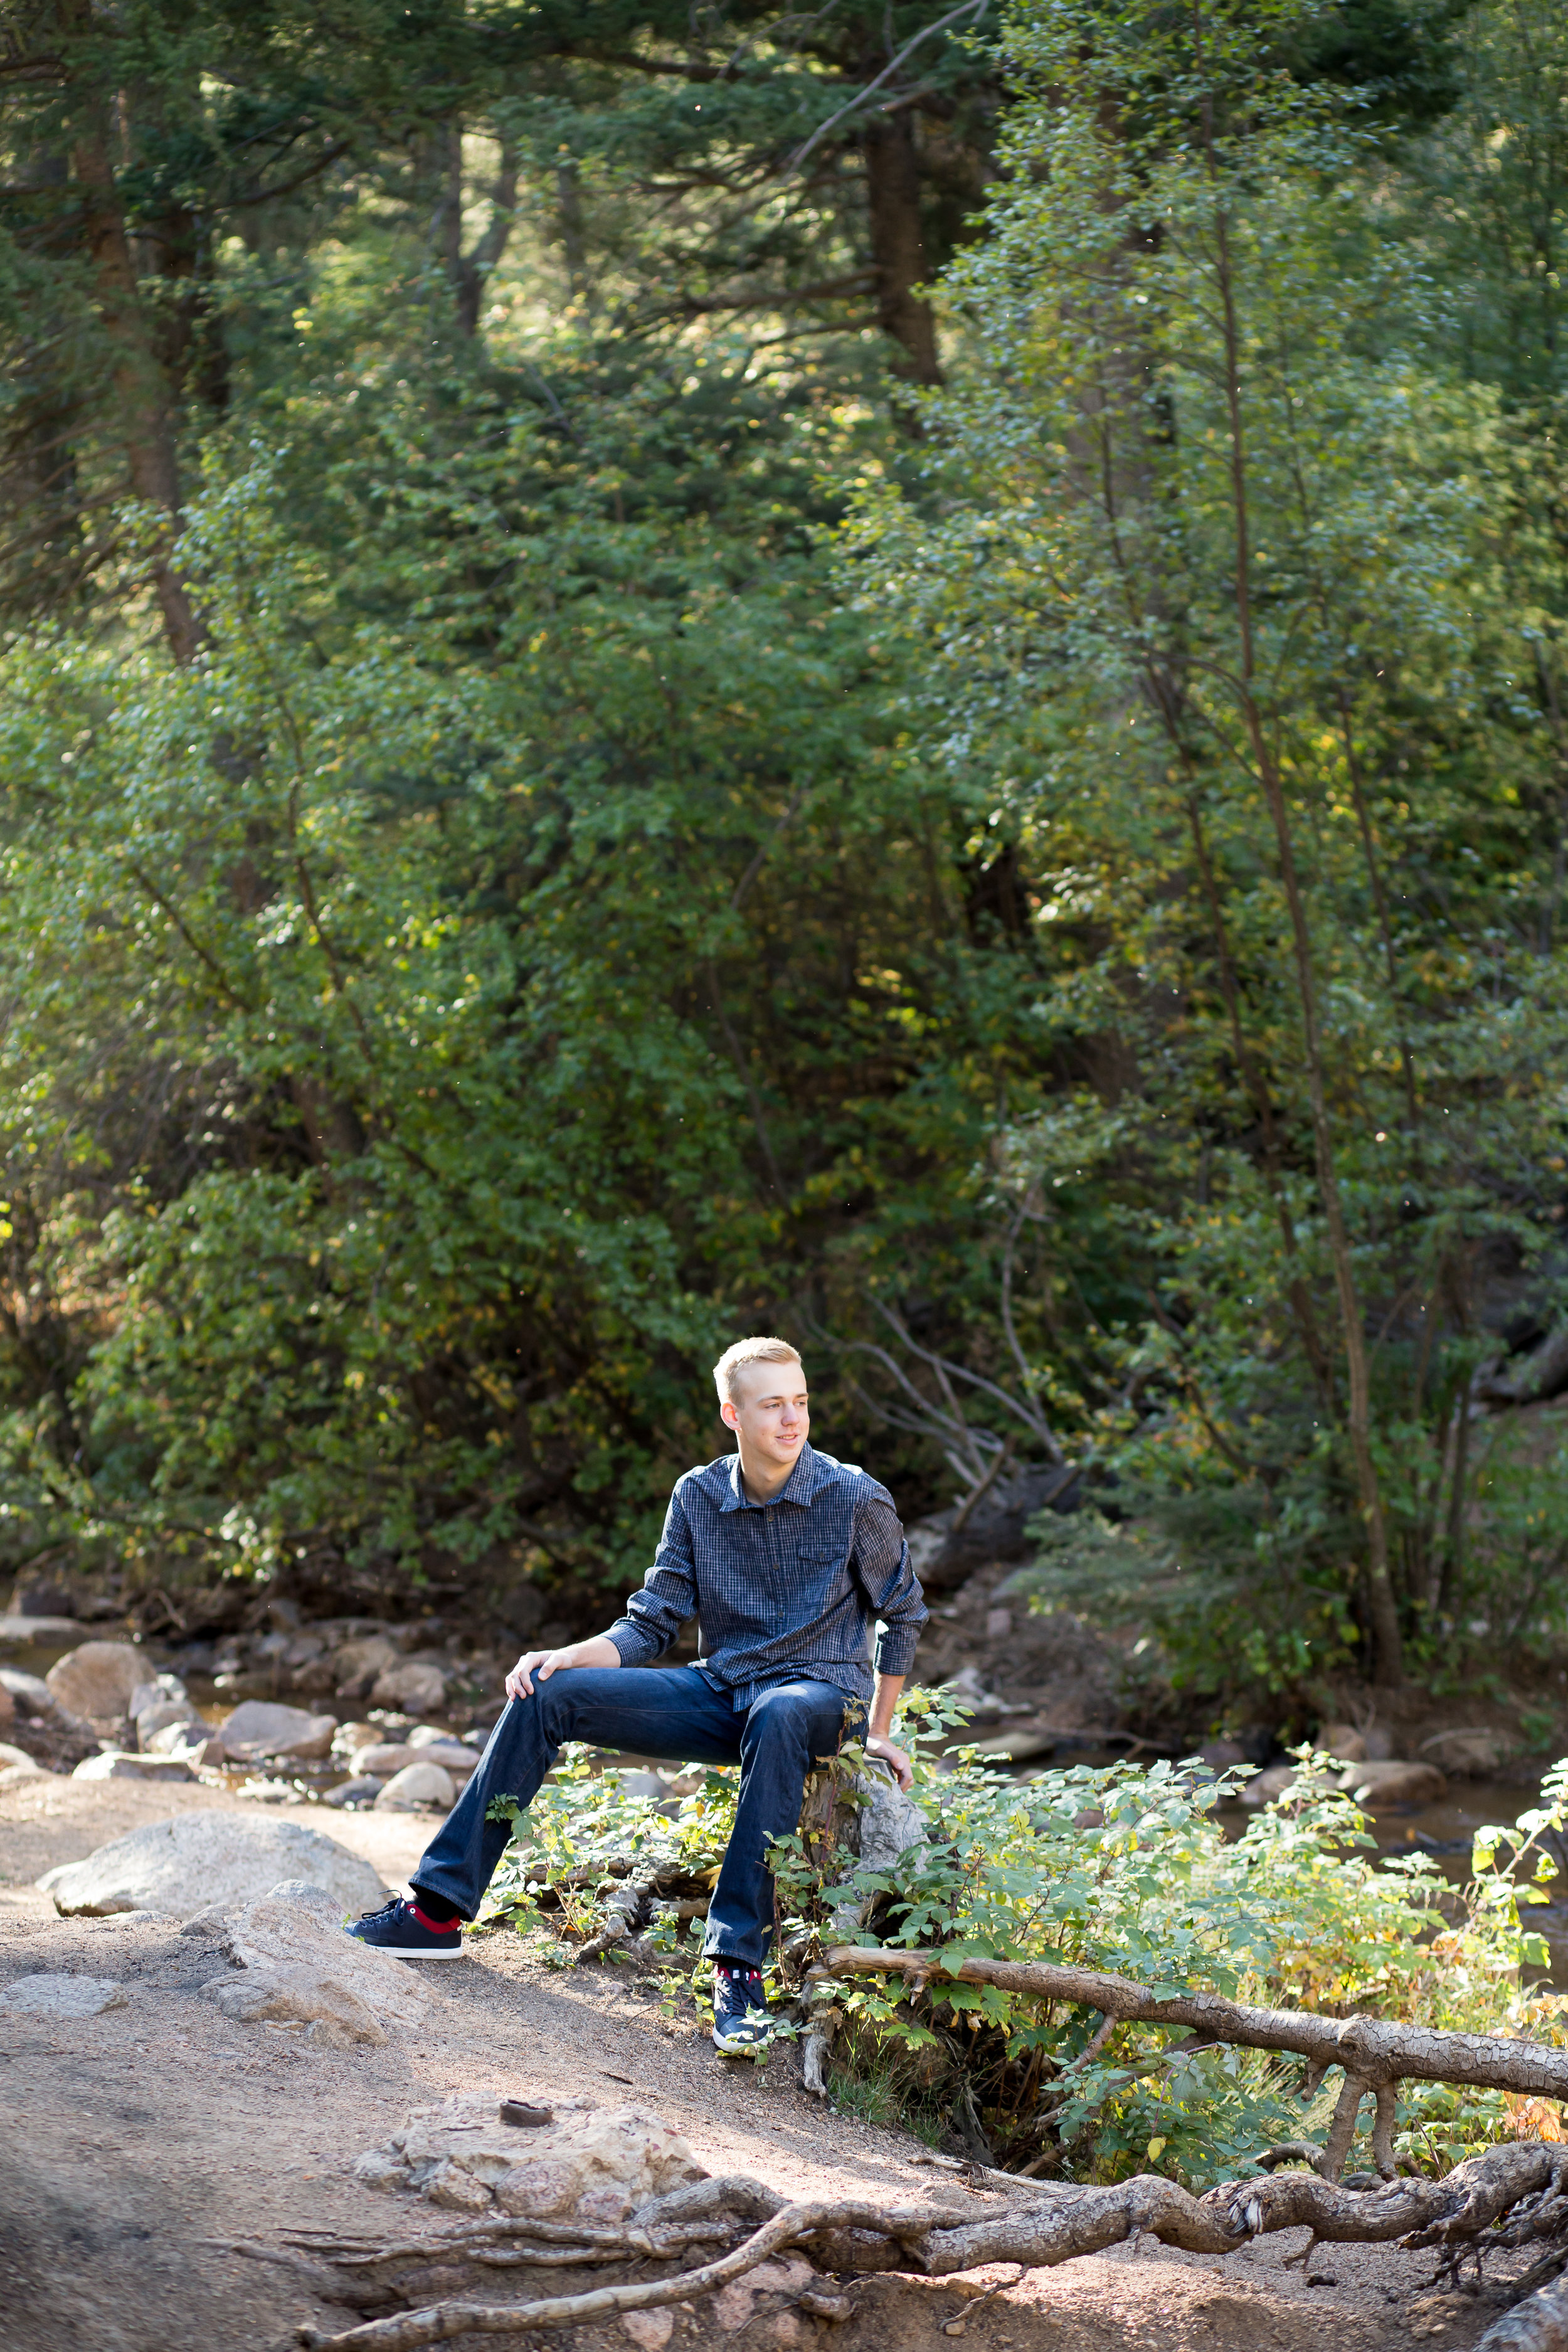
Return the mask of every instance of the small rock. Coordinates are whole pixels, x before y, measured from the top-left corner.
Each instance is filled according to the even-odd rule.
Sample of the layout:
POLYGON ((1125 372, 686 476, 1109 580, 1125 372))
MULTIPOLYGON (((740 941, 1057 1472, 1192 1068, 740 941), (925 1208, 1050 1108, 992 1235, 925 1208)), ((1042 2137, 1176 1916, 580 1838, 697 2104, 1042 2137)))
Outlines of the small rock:
MULTIPOLYGON (((152 1750, 154 1738, 166 1730, 191 1726, 200 1727, 200 1735, 204 1737, 205 1728, 195 1706, 187 1698, 174 1698, 161 1695, 154 1701, 134 1713, 138 1748, 144 1752, 152 1750)), ((153 1752, 169 1753, 167 1746, 153 1752)))
POLYGON ((13 1694, 5 1685, 0 1685, 0 1732, 10 1729, 15 1718, 16 1702, 13 1694))
POLYGON ((449 1811, 456 1801, 456 1787, 450 1775, 441 1765, 418 1761, 401 1769, 382 1789, 376 1800, 376 1810, 412 1811, 430 1808, 449 1811))
POLYGON ((109 1749, 87 1759, 76 1767, 71 1776, 76 1780, 130 1780, 156 1782, 190 1781, 195 1777, 188 1761, 183 1757, 109 1749))
POLYGON ((329 1754, 337 1727, 337 1718, 331 1715, 316 1715, 281 1704, 249 1699, 237 1707, 220 1727, 227 1755, 246 1762, 275 1758, 304 1761, 329 1754))
MULTIPOLYGON (((776 2294, 799 2295, 814 2284, 817 2275, 802 2257, 792 2255, 761 2264, 719 2292, 710 2308, 721 2333, 732 2334, 749 2326, 752 2315, 753 2300, 757 2295, 776 2294)), ((774 2334, 771 2341, 793 2340, 774 2334)), ((777 2315, 795 2319, 795 2313, 777 2315)))
POLYGON ((986 1641, 1004 1641, 1011 1634, 1013 1623, 1012 1611, 1005 1605, 990 1608, 986 1613, 984 1628, 986 1641))
POLYGON ((0 1768, 15 1769, 34 1773, 40 1772, 42 1769, 26 1750, 0 1741, 0 1768))
POLYGON ((1346 1764, 1364 1761, 1369 1755, 1364 1736, 1352 1726, 1342 1722, 1333 1722, 1321 1727, 1314 1744, 1318 1749, 1346 1764))
POLYGON ((0 1693, 9 1699, 14 1709, 18 1708, 32 1716, 57 1719, 65 1714, 72 1723, 78 1719, 63 1708, 41 1678, 15 1668, 0 1666, 0 1693))
POLYGON ((485 2185, 449 2159, 446 2159, 435 2168, 423 2191, 429 2201, 443 2209, 462 2212, 475 2213, 489 2210, 492 2203, 491 2192, 485 2185))
POLYGON ((1301 1802, 1325 1793, 1334 1784, 1325 1779, 1304 1772, 1300 1767, 1292 1764, 1279 1764, 1268 1768, 1249 1780, 1241 1790, 1240 1801, 1245 1807, 1257 1810, 1289 1796, 1301 1802))
POLYGON ((361 1749, 385 1743, 386 1737, 384 1729, 365 1722, 352 1721, 341 1724, 333 1738, 331 1752, 352 1760, 361 1749))
POLYGON ((649 2310, 626 2312, 620 2315, 621 2329, 642 2352, 663 2352, 669 2340, 674 2326, 674 2314, 670 2306, 660 2306, 649 2310))
POLYGON ((79 1862, 57 1867, 37 1882, 63 1916, 153 1911, 185 1919, 215 1903, 246 1903, 282 1882, 307 1882, 326 1891, 342 1911, 357 1916, 384 1900, 380 1875, 370 1864, 320 1832, 295 1822, 269 1821, 216 1810, 196 1811, 131 1832, 79 1862))
POLYGON ((54 1777, 45 1772, 30 1759, 28 1766, 0 1766, 0 1794, 16 1788, 30 1786, 40 1777, 54 1777))
POLYGON ((1341 1777, 1339 1786, 1352 1795, 1356 1802, 1375 1811, 1389 1807, 1418 1807, 1439 1801, 1447 1790, 1444 1773, 1432 1764, 1390 1759, 1351 1764, 1341 1777))
POLYGON ((378 1675, 371 1694, 374 1705, 421 1714, 442 1707, 445 1698, 447 1679, 441 1669, 433 1664, 409 1662, 388 1667, 378 1675))
POLYGON ((71 1713, 96 1722, 118 1726, 126 1719, 132 1694, 147 1681, 147 1664, 142 1653, 129 1643, 89 1640, 56 1663, 45 1678, 47 1687, 58 1703, 71 1713))
POLYGON ((144 1752, 156 1756, 182 1756, 194 1767, 221 1763, 224 1759, 223 1739, 199 1718, 184 1719, 169 1724, 153 1733, 144 1744, 144 1752))
POLYGON ((331 1664, 336 1676, 335 1692, 340 1700, 367 1697, 379 1676, 395 1664, 400 1655, 395 1643, 383 1634, 349 1643, 333 1654, 331 1664))
POLYGON ((373 1804, 380 1795, 384 1783, 376 1778, 367 1775, 356 1775, 325 1792, 321 1800, 325 1804, 339 1809, 373 1804))
POLYGON ((123 1986, 115 1980, 43 1973, 21 1977, 0 1991, 0 2007, 18 2013, 59 2020, 88 2018, 128 2004, 129 1996, 123 1986))

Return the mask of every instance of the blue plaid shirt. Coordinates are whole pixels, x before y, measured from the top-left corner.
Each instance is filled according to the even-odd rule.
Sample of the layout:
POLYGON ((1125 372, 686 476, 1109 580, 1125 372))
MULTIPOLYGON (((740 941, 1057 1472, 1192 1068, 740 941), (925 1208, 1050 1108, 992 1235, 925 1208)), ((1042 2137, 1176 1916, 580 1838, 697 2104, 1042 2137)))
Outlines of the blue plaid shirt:
POLYGON ((805 1675, 866 1699, 872 1690, 867 1627, 877 1622, 875 1669, 890 1676, 908 1674, 928 1613, 889 1490, 858 1466, 838 1462, 807 1444, 781 1492, 767 1506, 751 1502, 742 1486, 738 1454, 683 1475, 674 1489, 654 1564, 608 1634, 626 1665, 645 1665, 666 1651, 682 1624, 698 1614, 703 1652, 698 1663, 710 1681, 733 1692, 737 1711, 750 1706, 762 1688, 805 1675))

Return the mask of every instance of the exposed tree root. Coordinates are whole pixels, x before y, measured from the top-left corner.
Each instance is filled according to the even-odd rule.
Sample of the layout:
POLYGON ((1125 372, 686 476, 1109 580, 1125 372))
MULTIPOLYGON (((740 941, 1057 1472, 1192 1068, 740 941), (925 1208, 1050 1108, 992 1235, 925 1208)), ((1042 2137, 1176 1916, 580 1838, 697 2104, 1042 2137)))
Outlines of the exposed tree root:
POLYGON ((1205 1991, 1161 1998, 1133 1981, 1112 1974, 1048 1963, 946 1958, 939 1951, 841 1946, 830 1949, 817 1980, 864 1972, 903 1975, 913 1990, 925 1988, 933 1979, 975 1983, 1095 2010, 1106 2021, 1184 2027, 1209 2042, 1291 2053, 1305 2057, 1320 2077, 1331 2065, 1343 2067, 1346 2079, 1318 2168, 1329 2180, 1337 2180, 1353 2139, 1361 2104, 1370 2092, 1376 2099, 1372 2150, 1378 2171, 1387 2180, 1395 2171, 1392 2143, 1397 2083, 1408 2079, 1461 2084, 1568 2100, 1568 2051, 1528 2041, 1442 2032, 1359 2016, 1333 2020, 1309 2011, 1252 2008, 1205 1991))
MULTIPOLYGON (((506 2305, 451 2300, 373 2320, 335 2336, 305 2327, 295 2339, 312 2352, 408 2352, 468 2332, 508 2336, 568 2327, 712 2294, 789 2246, 804 2246, 824 2265, 841 2273, 894 2270, 937 2278, 998 2263, 1046 2268, 1145 2235, 1190 2252, 1226 2255, 1264 2233, 1306 2227, 1316 2242, 1388 2242, 1436 2247, 1451 2270, 1464 2255, 1568 2231, 1568 2146, 1529 2141, 1496 2147, 1439 2180, 1414 2177, 1359 2190, 1309 2172, 1282 2173, 1216 2187, 1199 2199, 1163 2177, 1142 2176, 1110 2188, 1042 2188, 1001 2213, 978 2216, 942 2206, 824 2199, 784 2204, 762 2183, 742 2179, 700 2183, 642 2210, 626 2231, 573 2231, 568 2222, 534 2244, 539 2257, 561 2260, 570 2242, 597 2262, 636 2252, 670 2260, 674 2237, 730 2210, 773 2211, 731 2252, 676 2274, 506 2305)), ((1568 2352, 1568 2285, 1553 2278, 1486 2339, 1489 2352, 1568 2352)), ((419 2258, 461 2254, 525 2233, 492 2221, 416 2241, 419 2258)), ((360 2271, 378 2257, 353 2241, 335 2252, 316 2242, 310 2252, 360 2271)), ((379 2250, 385 2261, 410 2259, 416 2241, 379 2250)))

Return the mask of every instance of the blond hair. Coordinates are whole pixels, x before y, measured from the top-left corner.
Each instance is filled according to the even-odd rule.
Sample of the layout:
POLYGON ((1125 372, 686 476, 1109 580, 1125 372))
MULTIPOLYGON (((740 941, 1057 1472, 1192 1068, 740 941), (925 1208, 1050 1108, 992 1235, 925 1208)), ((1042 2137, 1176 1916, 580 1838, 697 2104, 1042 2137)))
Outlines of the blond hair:
POLYGON ((799 1352, 790 1343, 774 1337, 754 1336, 733 1342, 723 1353, 712 1370, 719 1398, 721 1402, 739 1402, 736 1388, 736 1373, 742 1365, 760 1362, 801 1362, 799 1352))

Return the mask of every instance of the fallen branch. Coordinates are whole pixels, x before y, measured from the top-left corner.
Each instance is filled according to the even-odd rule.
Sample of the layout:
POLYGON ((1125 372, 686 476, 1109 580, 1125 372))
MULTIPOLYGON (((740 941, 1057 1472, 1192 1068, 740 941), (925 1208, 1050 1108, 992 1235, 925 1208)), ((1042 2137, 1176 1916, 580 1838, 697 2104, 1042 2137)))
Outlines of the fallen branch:
MULTIPOLYGON (((635 2282, 507 2305, 453 2301, 378 2318, 333 2336, 303 2327, 295 2339, 310 2352, 407 2352, 467 2333, 510 2336, 567 2327, 706 2295, 739 2278, 785 2248, 801 2244, 838 2272, 897 2271, 940 2278, 997 2263, 1047 2268, 1145 2236, 1192 2252, 1225 2255, 1263 2234, 1305 2227, 1318 2242, 1437 2246, 1449 2263, 1490 2243, 1521 2243, 1556 2209, 1551 2228, 1568 2231, 1568 2146, 1531 2141, 1494 2147, 1439 2180, 1419 2176, 1359 2190, 1307 2171, 1222 2184, 1199 2198, 1163 2177, 1143 2175, 1112 2187, 1046 2191, 1005 2211, 973 2217, 947 2207, 825 2199, 782 2205, 728 2255, 662 2280, 635 2282), (1531 2199, 1536 2205, 1505 2233, 1497 2225, 1531 2199)), ((1563 2352, 1552 2312, 1568 2299, 1552 2283, 1513 2316, 1539 2305, 1540 2325, 1489 2340, 1491 2352, 1563 2352)), ((704 2218, 718 2195, 758 2208, 776 2199, 761 2182, 700 2183, 683 2219, 704 2218)))
POLYGON ((1361 2102, 1371 2092, 1378 2102, 1373 2137, 1374 2160, 1385 2179, 1393 2174, 1394 2086, 1405 2079, 1455 2083, 1568 2100, 1568 2050, 1505 2037, 1463 2034, 1355 2016, 1332 2020, 1310 2011, 1256 2008, 1203 1991, 1164 1997, 1119 1975, 1050 1963, 948 1958, 940 1951, 839 1946, 828 1952, 820 1978, 866 1972, 905 1976, 920 1990, 937 1979, 978 1984, 1098 2011, 1107 2021, 1187 2027, 1205 2041, 1298 2053, 1321 2074, 1333 2064, 1344 2068, 1346 2081, 1319 2168, 1329 2179, 1337 2179, 1352 2139, 1361 2102))

